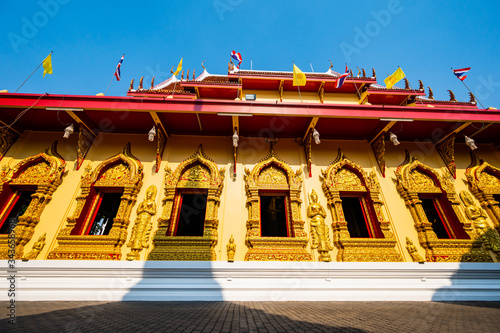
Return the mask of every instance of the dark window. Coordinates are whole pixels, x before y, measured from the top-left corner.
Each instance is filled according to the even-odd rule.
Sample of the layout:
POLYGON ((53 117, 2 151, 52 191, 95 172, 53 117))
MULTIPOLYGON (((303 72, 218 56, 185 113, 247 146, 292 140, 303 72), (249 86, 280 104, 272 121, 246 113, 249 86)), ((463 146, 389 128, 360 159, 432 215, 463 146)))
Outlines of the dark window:
POLYGON ((423 208, 426 216, 428 220, 432 225, 432 229, 436 234, 438 238, 443 239, 449 239, 454 238, 450 234, 447 228, 446 224, 442 215, 443 214, 436 206, 436 199, 428 198, 421 199, 423 208))
POLYGON ((345 220, 346 220, 349 233, 350 233, 350 237, 357 238, 369 238, 370 234, 368 230, 366 217, 365 216, 365 212, 362 205, 361 198, 357 197, 341 197, 345 220))
POLYGON ((204 229, 207 198, 207 194, 198 193, 194 194, 182 194, 178 219, 178 223, 176 231, 176 236, 203 236, 204 229))
POLYGON ((88 235, 108 235, 111 228, 113 224, 113 220, 116 216, 119 207, 122 194, 121 192, 117 193, 109 193, 105 192, 100 194, 98 200, 97 211, 91 225, 88 235))
POLYGON ((20 191, 15 198, 10 210, 6 216, 3 220, 0 230, 0 234, 9 234, 18 223, 18 218, 23 215, 26 211, 28 207, 31 202, 31 196, 36 192, 32 191, 20 191))
POLYGON ((275 196, 268 195, 264 196, 260 196, 261 216, 261 237, 288 237, 287 226, 286 196, 275 196))

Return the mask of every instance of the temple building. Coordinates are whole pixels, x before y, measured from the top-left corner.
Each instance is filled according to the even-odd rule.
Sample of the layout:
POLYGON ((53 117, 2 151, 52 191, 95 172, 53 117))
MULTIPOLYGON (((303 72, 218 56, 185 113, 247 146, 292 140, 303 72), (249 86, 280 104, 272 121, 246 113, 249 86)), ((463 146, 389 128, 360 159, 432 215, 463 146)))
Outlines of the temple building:
MULTIPOLYGON (((157 262, 186 262, 178 267, 200 267, 194 261, 220 262, 258 271, 257 262, 290 262, 290 270, 299 263, 375 263, 369 268, 386 267, 423 267, 435 262, 488 262, 481 269, 499 273, 500 251, 500 113, 496 108, 480 109, 472 93, 469 101, 457 101, 451 90, 449 100, 435 100, 432 89, 419 81, 415 90, 405 78, 403 88, 387 88, 377 83, 376 71, 351 73, 340 88, 336 88, 338 72, 306 73, 306 85, 294 87, 292 72, 240 70, 229 62, 227 75, 210 74, 202 63, 203 73, 174 76, 158 84, 132 81, 126 97, 0 93, 0 259, 17 259, 20 268, 60 267, 56 261, 64 261, 66 268, 81 260, 87 268, 108 266, 101 261, 119 261, 122 271, 140 261, 144 266, 159 267, 157 262), (8 239, 15 234, 15 248, 8 239)), ((500 280, 496 277, 494 297, 500 297, 500 280)))

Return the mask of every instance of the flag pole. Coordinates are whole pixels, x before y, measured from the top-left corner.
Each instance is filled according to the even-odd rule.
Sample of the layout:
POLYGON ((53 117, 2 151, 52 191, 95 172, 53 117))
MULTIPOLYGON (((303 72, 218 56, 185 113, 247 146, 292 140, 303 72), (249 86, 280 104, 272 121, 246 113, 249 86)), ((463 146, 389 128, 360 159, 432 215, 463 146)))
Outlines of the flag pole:
MULTIPOLYGON (((43 63, 48 56, 36 67, 36 68, 24 81, 16 90, 15 93, 21 88, 24 84, 38 69, 43 63)), ((49 55, 50 56, 53 52, 52 50, 49 55)))
MULTIPOLYGON (((464 81, 459 79, 471 94, 474 95, 469 88, 465 83, 464 81)), ((485 108, 482 104, 477 98, 478 97, 474 96, 478 102, 482 107, 484 110, 485 108)), ((450 69, 453 71, 453 68, 450 69)))
POLYGON ((110 81, 104 94, 105 95, 106 95, 109 88, 112 82, 114 74, 113 75, 110 81))

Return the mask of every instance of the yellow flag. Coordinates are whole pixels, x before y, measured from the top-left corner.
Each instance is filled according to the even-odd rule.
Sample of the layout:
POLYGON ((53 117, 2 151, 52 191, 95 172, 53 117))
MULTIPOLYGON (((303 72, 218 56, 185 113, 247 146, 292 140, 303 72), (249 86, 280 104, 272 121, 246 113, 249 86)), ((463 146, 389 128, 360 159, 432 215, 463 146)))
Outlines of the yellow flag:
POLYGON ((50 53, 43 61, 43 67, 44 69, 43 76, 44 78, 46 74, 53 74, 52 68, 51 55, 53 53, 50 53))
POLYGON ((401 68, 397 67, 399 68, 391 75, 384 80, 386 87, 390 89, 391 88, 399 81, 405 77, 405 73, 403 72, 401 68))
POLYGON ((176 70, 173 74, 175 75, 173 76, 177 76, 182 69, 182 62, 183 58, 182 57, 178 65, 176 70))
POLYGON ((306 84, 306 77, 304 73, 294 64, 293 65, 293 86, 305 86, 306 84))

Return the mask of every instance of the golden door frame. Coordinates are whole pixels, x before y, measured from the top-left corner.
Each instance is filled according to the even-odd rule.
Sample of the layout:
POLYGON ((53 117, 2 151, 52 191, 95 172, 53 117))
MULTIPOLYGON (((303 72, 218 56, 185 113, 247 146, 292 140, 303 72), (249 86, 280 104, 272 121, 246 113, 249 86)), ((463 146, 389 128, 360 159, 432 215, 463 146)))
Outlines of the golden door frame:
MULTIPOLYGON (((57 152, 57 140, 51 146, 41 153, 25 159, 18 163, 14 168, 4 167, 0 176, 0 192, 5 191, 5 185, 25 186, 28 185, 36 187, 35 193, 32 195, 32 199, 24 214, 18 218, 18 223, 14 229, 15 237, 15 254, 14 258, 19 259, 23 256, 24 247, 31 239, 45 207, 51 199, 53 194, 62 181, 62 177, 66 164, 65 160, 57 152)), ((8 240, 9 235, 0 235, 0 259, 10 259, 9 247, 8 240)), ((3 211, 0 217, 7 213, 3 211)))
POLYGON ((162 201, 163 205, 162 215, 158 220, 158 227, 153 240, 154 247, 147 260, 182 260, 205 261, 216 261, 215 247, 218 242, 218 227, 219 221, 217 217, 225 174, 225 168, 218 169, 217 164, 205 154, 201 144, 195 153, 187 159, 180 163, 173 173, 169 166, 165 167, 165 196, 162 201), (180 211, 179 200, 182 190, 202 190, 207 191, 207 197, 203 236, 177 236, 173 235, 178 215, 180 211))
POLYGON ((481 205, 486 211, 488 215, 493 222, 495 228, 500 232, 500 209, 499 202, 495 199, 494 195, 500 195, 500 169, 482 160, 478 162, 476 156, 471 153, 472 162, 470 166, 466 169, 465 174, 467 178, 470 190, 479 201, 481 205))
MULTIPOLYGON (((121 258, 121 248, 127 237, 127 229, 132 208, 136 201, 142 185, 143 173, 143 167, 139 160, 130 153, 130 143, 128 143, 122 152, 109 158, 101 163, 92 171, 90 165, 86 168, 81 181, 80 194, 76 199, 76 207, 72 216, 68 217, 66 226, 61 229, 57 237, 58 247, 50 252, 47 259, 53 259, 112 260, 121 258), (108 235, 75 235, 71 234, 80 219, 85 217, 89 211, 83 211, 92 187, 103 188, 124 188, 117 214, 113 221, 113 225, 108 235)), ((90 210, 96 209, 93 204, 90 210)))
POLYGON ((448 178, 440 176, 437 172, 430 167, 420 162, 407 151, 405 161, 396 169, 397 183, 397 190, 404 200, 406 205, 409 210, 414 221, 420 243, 426 252, 426 260, 431 262, 442 261, 451 262, 470 261, 477 262, 492 261, 491 257, 487 254, 483 248, 481 239, 475 232, 470 221, 464 217, 454 186, 448 178), (419 194, 445 194, 465 232, 469 235, 470 239, 439 239, 432 228, 432 224, 429 222, 422 206, 422 202, 419 197, 419 194))
POLYGON ((397 242, 390 226, 390 221, 385 218, 383 211, 384 209, 383 202, 380 197, 380 186, 375 173, 368 174, 358 165, 344 156, 340 148, 337 157, 333 163, 329 165, 325 171, 322 170, 322 187, 324 192, 327 197, 328 204, 333 220, 332 225, 334 237, 334 243, 339 250, 337 256, 337 261, 352 262, 396 262, 403 261, 401 254, 396 249, 397 242), (341 192, 349 192, 363 195, 371 199, 373 211, 376 218, 372 223, 378 223, 384 238, 363 238, 351 237, 348 228, 348 223, 345 219, 342 205, 341 192))
POLYGON ((251 171, 246 167, 244 177, 247 199, 246 203, 249 215, 246 225, 247 230, 245 240, 248 250, 245 256, 245 260, 250 261, 254 260, 263 261, 312 261, 312 255, 306 249, 309 240, 304 229, 304 222, 301 218, 300 205, 302 201, 300 197, 302 181, 301 168, 294 172, 287 163, 279 158, 272 147, 267 156, 255 165, 251 171), (290 212, 288 221, 292 237, 261 237, 260 220, 260 190, 289 191, 290 212))

